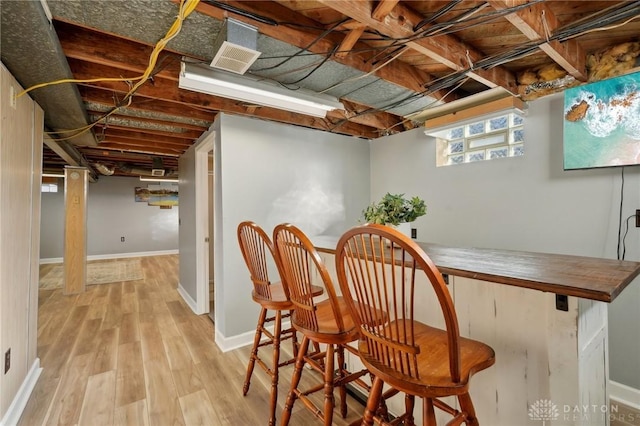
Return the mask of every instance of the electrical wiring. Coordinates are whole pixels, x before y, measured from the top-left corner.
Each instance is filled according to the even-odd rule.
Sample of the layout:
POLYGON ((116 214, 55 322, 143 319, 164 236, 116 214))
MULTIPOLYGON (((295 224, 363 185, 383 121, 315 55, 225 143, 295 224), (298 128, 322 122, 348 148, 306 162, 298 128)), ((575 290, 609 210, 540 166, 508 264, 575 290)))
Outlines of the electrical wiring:
POLYGON ((619 216, 619 220, 617 240, 617 259, 620 260, 621 233, 622 221, 622 215, 624 196, 625 177, 624 174, 625 169, 624 165, 621 169, 621 180, 620 195, 619 216))
POLYGON ((130 82, 142 78, 142 76, 137 77, 123 78, 99 78, 79 80, 77 79, 62 79, 44 83, 37 84, 30 87, 22 91, 15 95, 16 99, 32 91, 40 88, 49 86, 54 85, 66 83, 82 83, 105 82, 130 82))
POLYGON ((344 80, 329 87, 317 93, 325 93, 343 84, 350 82, 356 81, 366 77, 376 72, 396 59, 402 55, 406 51, 404 50, 398 53, 391 58, 387 61, 379 66, 374 68, 370 71, 362 75, 344 80))
POLYGON ((306 47, 300 49, 292 55, 286 58, 282 61, 272 66, 255 69, 254 68, 253 72, 257 72, 269 70, 276 68, 286 63, 291 60, 300 55, 310 48, 325 37, 330 33, 336 28, 349 20, 349 17, 339 21, 324 31, 307 45, 306 47))
POLYGON ((234 13, 238 15, 246 17, 265 24, 275 26, 279 25, 278 22, 270 18, 247 11, 225 3, 213 0, 202 0, 203 3, 234 13))
POLYGON ((288 86, 286 85, 291 85, 299 83, 305 80, 306 79, 319 69, 322 65, 326 63, 331 56, 333 56, 333 55, 339 46, 336 46, 332 52, 328 55, 316 66, 308 73, 304 76, 292 82, 283 82, 282 84, 286 87, 288 86))
MULTIPOLYGON (((434 101, 427 105, 423 110, 427 110, 428 109, 432 106, 439 102, 443 102, 449 95, 459 88, 466 82, 471 78, 468 77, 462 81, 457 85, 451 89, 441 97, 441 98, 434 101)), ((411 119, 403 119, 403 120, 396 124, 387 128, 382 131, 388 133, 391 129, 407 122, 412 121, 411 119)))
POLYGON ((98 124, 110 116, 114 114, 121 108, 130 105, 132 97, 129 97, 127 105, 119 105, 114 108, 110 111, 102 115, 100 118, 89 124, 80 128, 68 130, 57 131, 49 132, 44 132, 49 136, 56 141, 63 141, 72 139, 86 133, 98 124), (57 135, 62 134, 70 133, 74 131, 74 134, 70 136, 64 137, 57 137, 57 135), (54 138, 54 134, 56 137, 54 138))
MULTIPOLYGON (((289 69, 276 74, 270 75, 269 78, 273 80, 273 79, 295 72, 301 71, 312 68, 324 62, 326 58, 320 58, 320 59, 308 64, 303 65, 299 67, 293 69, 289 69)), ((249 73, 257 77, 261 77, 259 75, 255 74, 250 70, 249 73)))
MULTIPOLYGON (((400 100, 386 106, 375 108, 369 108, 359 112, 349 117, 349 119, 368 114, 380 112, 385 112, 390 109, 396 107, 403 105, 403 103, 410 99, 412 102, 423 95, 427 96, 430 94, 427 90, 422 92, 412 94, 400 100)), ((451 89, 439 99, 429 104, 426 108, 428 108, 437 102, 441 102, 452 93, 460 87, 467 81, 470 79, 467 77, 455 87, 451 89)), ((412 120, 405 119, 383 130, 382 132, 387 132, 394 127, 412 120)), ((350 120, 347 119, 342 119, 331 128, 331 132, 346 122, 350 120)))
MULTIPOLYGON (((150 56, 148 65, 144 73, 139 77, 123 79, 91 79, 94 81, 123 81, 130 82, 137 81, 124 96, 122 102, 129 105, 133 95, 137 90, 151 78, 157 63, 160 52, 165 48, 169 41, 176 37, 181 30, 183 21, 194 11, 200 0, 181 0, 177 17, 163 38, 157 42, 150 56)), ((66 140, 74 138, 86 133, 102 121, 116 112, 125 105, 118 105, 112 110, 97 120, 85 126, 79 128, 46 133, 52 135, 63 134, 75 132, 72 136, 61 138, 55 138, 55 140, 66 140)), ((74 83, 83 82, 91 82, 89 81, 70 79, 64 79, 74 83)), ((51 82, 38 85, 42 87, 52 84, 57 84, 57 82, 51 82)), ((25 93, 37 87, 31 86, 25 93)))
POLYGON ((146 82, 155 67, 159 54, 171 40, 177 36, 181 29, 183 22, 195 9, 200 0, 181 0, 178 16, 166 34, 161 40, 157 42, 150 56, 149 63, 147 68, 141 77, 141 79, 136 83, 125 97, 125 99, 135 92, 140 86, 146 82))
POLYGON ((625 241, 629 230, 629 220, 636 217, 636 215, 634 214, 627 217, 626 222, 626 226, 625 231, 622 238, 622 255, 621 260, 625 260, 626 252, 626 245, 625 241))
POLYGON ((419 30, 426 25, 437 20, 438 18, 442 16, 448 12, 461 2, 461 0, 453 0, 448 3, 429 17, 424 19, 417 24, 413 28, 414 33, 419 30))

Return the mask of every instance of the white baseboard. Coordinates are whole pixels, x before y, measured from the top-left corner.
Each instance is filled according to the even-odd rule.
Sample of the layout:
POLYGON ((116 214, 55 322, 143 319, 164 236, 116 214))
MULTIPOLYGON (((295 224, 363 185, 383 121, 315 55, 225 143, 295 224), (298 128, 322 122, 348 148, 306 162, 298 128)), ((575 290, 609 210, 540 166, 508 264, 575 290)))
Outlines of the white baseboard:
POLYGON ((631 387, 611 380, 609 382, 609 389, 610 399, 617 402, 625 405, 636 410, 640 410, 640 390, 631 387))
MULTIPOLYGON (((139 252, 121 253, 101 255, 91 255, 87 256, 87 261, 95 260, 99 260, 118 259, 123 258, 144 257, 153 256, 168 255, 179 254, 179 250, 175 249, 176 250, 166 250, 147 252, 139 252)), ((62 263, 64 258, 60 257, 58 258, 46 258, 40 259, 40 264, 45 264, 62 263)))
MULTIPOLYGON (((226 337, 215 327, 215 343, 223 352, 227 352, 249 345, 253 344, 255 333, 255 329, 241 334, 228 337, 226 337)), ((287 318, 287 321, 283 321, 281 325, 282 329, 286 329, 290 327, 290 322, 287 318)), ((273 326, 268 326, 267 329, 273 333, 273 326)))
POLYGON ((42 371, 39 358, 36 358, 31 367, 25 379, 21 385, 16 395, 3 418, 0 422, 0 426, 13 426, 17 425, 20 418, 42 371))
POLYGON ((177 290, 183 299, 195 314, 199 315, 202 314, 198 312, 197 305, 195 301, 182 286, 181 283, 178 283, 177 290))

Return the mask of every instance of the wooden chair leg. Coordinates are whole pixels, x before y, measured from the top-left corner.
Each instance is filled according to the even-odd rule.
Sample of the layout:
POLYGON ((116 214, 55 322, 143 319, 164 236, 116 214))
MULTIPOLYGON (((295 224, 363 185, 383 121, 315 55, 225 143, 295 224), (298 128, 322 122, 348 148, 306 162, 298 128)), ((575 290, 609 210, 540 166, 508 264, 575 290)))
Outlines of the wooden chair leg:
POLYGON ((415 403, 415 396, 413 395, 405 394, 405 410, 406 416, 404 422, 404 426, 415 426, 415 422, 413 414, 415 403))
POLYGON ((273 337, 273 358, 272 375, 270 409, 270 413, 269 426, 274 426, 276 419, 276 412, 278 391, 279 369, 280 344, 282 315, 280 310, 276 311, 273 337))
POLYGON ((436 421, 433 402, 431 398, 423 398, 423 426, 436 426, 436 421))
MULTIPOLYGON (((344 348, 341 344, 337 347, 338 375, 339 379, 342 380, 346 375, 345 368, 344 364, 345 364, 344 348)), ((346 384, 342 383, 339 387, 340 405, 340 413, 342 418, 346 418, 347 414, 347 399, 346 384)))
POLYGON ((465 424, 468 426, 478 426, 479 424, 471 398, 468 392, 459 396, 458 398, 460 406, 460 410, 465 414, 465 424))
POLYGON ((296 360, 294 371, 292 377, 290 390, 288 394, 283 413, 281 422, 281 426, 287 426, 289 423, 294 402, 296 398, 296 391, 300 381, 303 367, 305 362, 304 358, 307 352, 309 341, 308 337, 304 336, 300 346, 296 360))
POLYGON ((370 391, 362 421, 362 426, 372 426, 374 423, 374 416, 379 406, 384 382, 380 379, 378 377, 374 377, 372 385, 370 391))
MULTIPOLYGON (((293 325, 291 325, 292 331, 292 335, 291 339, 292 341, 293 359, 297 358, 298 350, 299 350, 299 346, 297 338, 297 333, 295 329, 294 330, 293 325)), ((292 321, 293 315, 293 310, 289 310, 289 317, 292 321)))
POLYGON ((258 357, 258 350, 267 314, 267 309, 263 308, 262 307, 259 317, 255 335, 252 349, 250 357, 245 380, 243 388, 243 394, 245 397, 249 390, 251 377, 253 372, 256 360, 258 357))
POLYGON ((335 347, 332 343, 327 345, 324 369, 324 389, 325 393, 324 404, 324 422, 325 426, 332 426, 333 411, 335 403, 333 394, 334 386, 334 353, 335 347))

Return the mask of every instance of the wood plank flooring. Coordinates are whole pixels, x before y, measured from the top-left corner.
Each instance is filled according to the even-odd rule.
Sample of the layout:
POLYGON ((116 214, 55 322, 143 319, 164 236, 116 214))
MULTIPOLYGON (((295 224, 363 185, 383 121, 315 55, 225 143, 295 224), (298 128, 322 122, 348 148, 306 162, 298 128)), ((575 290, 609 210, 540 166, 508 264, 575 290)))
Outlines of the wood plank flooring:
MULTIPOLYGON (((19 426, 44 425, 186 425, 259 425, 268 423, 270 378, 256 366, 248 396, 242 397, 242 388, 249 352, 249 347, 223 354, 215 344, 213 324, 207 315, 195 316, 176 291, 178 280, 178 255, 140 258, 146 275, 144 280, 88 286, 84 294, 64 296, 61 289, 39 291, 38 353, 44 370, 20 420, 19 426)), ((291 425, 321 424, 299 401, 294 407, 291 425)), ((284 405, 293 366, 281 368, 278 402, 280 414, 284 405)), ((334 414, 334 425, 345 425, 359 417, 364 407, 349 397, 349 411, 346 419, 334 414)), ((302 377, 308 381, 322 381, 312 370, 305 370, 302 377)), ((283 356, 289 356, 289 344, 283 346, 283 356)), ((47 265, 42 265, 41 274, 46 273, 47 265)), ((265 358, 269 358, 270 351, 266 349, 265 358)))

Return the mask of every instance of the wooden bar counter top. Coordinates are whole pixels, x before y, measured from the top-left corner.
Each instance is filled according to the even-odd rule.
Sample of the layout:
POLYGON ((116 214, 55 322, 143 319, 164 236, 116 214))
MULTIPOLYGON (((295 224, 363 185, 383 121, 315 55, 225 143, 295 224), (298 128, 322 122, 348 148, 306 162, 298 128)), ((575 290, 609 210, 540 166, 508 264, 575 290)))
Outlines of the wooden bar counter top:
MULTIPOLYGON (((417 242, 443 273, 457 276, 527 288, 569 296, 606 302, 612 302, 629 283, 640 274, 640 262, 615 260, 591 257, 518 251, 477 248, 461 248, 431 243, 417 242)), ((334 254, 338 237, 323 236, 313 239, 319 251, 334 254)))

